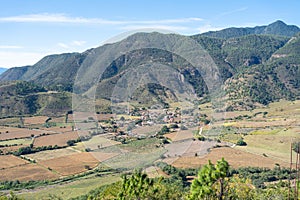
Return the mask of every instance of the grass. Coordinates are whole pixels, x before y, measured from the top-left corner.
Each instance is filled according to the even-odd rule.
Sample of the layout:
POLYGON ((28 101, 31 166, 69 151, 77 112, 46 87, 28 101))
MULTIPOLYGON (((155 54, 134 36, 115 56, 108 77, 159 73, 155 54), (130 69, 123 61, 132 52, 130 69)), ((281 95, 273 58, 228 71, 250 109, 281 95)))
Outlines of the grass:
POLYGON ((300 104, 300 100, 293 101, 281 100, 278 102, 270 103, 267 108, 254 109, 252 113, 262 112, 266 111, 268 112, 267 116, 270 117, 277 117, 279 116, 280 118, 285 117, 289 118, 292 116, 299 119, 300 117, 300 109, 299 111, 300 104))
POLYGON ((113 147, 120 147, 119 151, 120 153, 120 149, 122 153, 108 160, 103 162, 106 165, 116 169, 117 168, 125 168, 130 169, 141 168, 151 164, 155 161, 159 159, 166 151, 166 150, 160 147, 155 146, 159 144, 160 144, 160 140, 156 138, 148 138, 150 139, 146 139, 130 141, 129 143, 115 146, 113 147))
POLYGON ((233 168, 246 167, 250 166, 257 167, 261 167, 274 168, 274 167, 276 163, 280 163, 281 166, 287 167, 290 165, 289 164, 269 157, 265 157, 261 155, 246 152, 239 150, 235 148, 226 147, 222 147, 220 148, 216 148, 212 149, 210 153, 200 158, 198 157, 193 156, 187 157, 181 157, 176 160, 172 164, 173 166, 183 168, 197 168, 203 165, 208 163, 208 160, 210 160, 214 163, 224 157, 226 161, 228 161, 233 168))
POLYGON ((270 129, 262 129, 260 130, 256 130, 249 133, 251 135, 273 135, 283 130, 281 129, 272 129, 274 130, 270 129))
POLYGON ((121 168, 122 169, 136 169, 143 168, 146 166, 152 165, 156 160, 160 159, 160 157, 167 151, 164 149, 160 148, 152 149, 152 151, 150 152, 144 152, 140 153, 134 152, 129 152, 123 153, 108 160, 109 161, 104 161, 103 164, 115 169, 121 168))
POLYGON ((0 145, 30 145, 32 143, 32 139, 24 138, 26 139, 17 139, 4 141, 0 141, 0 145))
POLYGON ((289 162, 290 156, 290 146, 292 141, 295 140, 299 140, 300 136, 295 129, 283 129, 279 130, 277 129, 273 129, 275 130, 265 131, 266 130, 260 131, 256 131, 257 134, 253 134, 245 136, 244 140, 247 144, 247 146, 243 147, 236 147, 242 150, 257 154, 263 155, 264 154, 270 157, 276 158, 284 161, 289 162))
POLYGON ((113 140, 108 139, 103 136, 99 135, 96 136, 93 136, 90 140, 78 143, 72 148, 74 148, 81 151, 85 151, 86 148, 90 148, 92 150, 97 150, 98 148, 102 148, 111 146, 116 145, 121 143, 113 140))
POLYGON ((80 180, 67 184, 57 186, 53 187, 49 187, 38 189, 36 191, 28 193, 21 194, 18 196, 22 197, 27 200, 35 200, 50 199, 54 199, 56 198, 50 198, 54 196, 57 197, 64 199, 68 199, 72 198, 86 194, 90 191, 99 187, 113 183, 120 180, 120 175, 118 174, 114 174, 116 175, 110 175, 99 177, 92 177, 84 178, 80 180))
POLYGON ((161 130, 162 126, 163 125, 157 124, 159 125, 146 126, 138 127, 133 129, 132 132, 132 133, 140 135, 152 135, 161 130))
POLYGON ((47 160, 64 156, 72 155, 78 153, 78 152, 74 150, 70 147, 67 148, 59 149, 52 150, 42 151, 36 153, 25 155, 25 157, 30 158, 30 159, 38 161, 47 160))
POLYGON ((124 144, 120 146, 123 149, 129 150, 133 152, 150 152, 154 149, 156 149, 156 145, 158 145, 160 144, 160 140, 156 138, 150 138, 148 139, 136 140, 128 142, 127 144, 124 144))
POLYGON ((237 122, 227 122, 223 123, 223 126, 228 127, 229 126, 233 126, 237 124, 237 122))
POLYGON ((220 139, 223 141, 234 143, 234 144, 238 142, 237 141, 242 137, 240 134, 226 134, 220 139))

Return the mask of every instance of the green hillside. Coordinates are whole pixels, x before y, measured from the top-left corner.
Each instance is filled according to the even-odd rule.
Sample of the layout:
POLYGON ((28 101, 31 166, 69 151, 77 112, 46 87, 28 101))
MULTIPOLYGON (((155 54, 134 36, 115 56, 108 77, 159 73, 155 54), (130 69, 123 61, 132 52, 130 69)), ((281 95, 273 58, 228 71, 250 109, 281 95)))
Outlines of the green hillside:
POLYGON ((64 114, 66 111, 71 110, 71 94, 67 92, 54 92, 48 91, 43 87, 42 87, 30 82, 20 81, 14 82, 4 83, 0 85, 0 99, 1 103, 0 110, 0 117, 6 117, 24 115, 32 115, 36 114, 47 115, 55 115, 64 114))
POLYGON ((300 73, 300 62, 299 57, 300 35, 298 34, 292 38, 281 48, 277 51, 273 53, 271 57, 263 64, 257 65, 252 68, 247 69, 244 73, 241 73, 227 81, 225 86, 228 96, 228 100, 235 103, 232 107, 236 107, 236 104, 245 105, 245 103, 251 105, 256 102, 266 105, 271 102, 276 101, 283 98, 291 100, 298 99, 300 95, 299 90, 300 85, 299 81, 300 73))

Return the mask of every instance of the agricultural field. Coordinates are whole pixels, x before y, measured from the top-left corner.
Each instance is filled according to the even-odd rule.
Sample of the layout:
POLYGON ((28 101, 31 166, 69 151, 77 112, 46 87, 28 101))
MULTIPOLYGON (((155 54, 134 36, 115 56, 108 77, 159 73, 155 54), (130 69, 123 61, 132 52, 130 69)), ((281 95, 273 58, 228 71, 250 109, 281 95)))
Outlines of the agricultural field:
MULTIPOLYGON (((61 123, 65 123, 66 122, 65 119, 66 121, 66 116, 62 116, 62 117, 51 118, 50 122, 58 124, 61 123)), ((68 119, 68 120, 71 124, 72 122, 73 121, 68 119)))
POLYGON ((108 160, 120 154, 118 153, 114 153, 98 152, 90 152, 91 155, 100 162, 103 162, 108 160))
POLYGON ((24 117, 23 119, 25 127, 27 125, 33 125, 44 124, 49 117, 45 116, 35 116, 31 117, 24 117))
POLYGON ((77 149, 81 151, 85 151, 86 148, 89 148, 91 150, 95 150, 108 147, 111 146, 119 144, 121 144, 122 143, 106 138, 110 135, 99 135, 92 137, 90 140, 82 142, 76 144, 73 148, 77 149))
POLYGON ((256 154, 250 153, 233 148, 229 147, 222 147, 220 148, 216 148, 212 149, 210 153, 202 157, 191 156, 187 157, 180 157, 175 160, 172 164, 173 166, 181 168, 199 168, 199 167, 208 163, 208 160, 210 160, 214 163, 218 160, 219 160, 223 157, 229 162, 231 166, 235 168, 242 167, 252 166, 255 167, 260 167, 273 168, 278 164, 283 167, 289 167, 289 163, 276 159, 271 158, 256 154))
POLYGON ((291 145, 292 142, 296 142, 300 141, 300 133, 298 128, 298 130, 294 128, 289 129, 285 128, 281 128, 277 129, 264 129, 251 132, 248 135, 244 136, 244 140, 247 144, 247 146, 235 147, 238 149, 249 152, 262 155, 266 155, 266 156, 288 162, 290 161, 291 145))
POLYGON ((24 145, 28 145, 32 143, 32 139, 30 138, 22 138, 20 139, 14 139, 10 140, 0 141, 0 146, 7 146, 18 145, 16 146, 24 145))
POLYGON ((95 189, 104 185, 110 184, 120 180, 120 174, 110 174, 112 175, 100 176, 96 176, 83 178, 79 180, 69 183, 61 185, 55 186, 57 187, 50 186, 46 187, 38 188, 32 191, 26 191, 22 193, 22 191, 18 195, 23 198, 27 200, 31 200, 52 199, 51 196, 55 196, 59 198, 66 199, 74 198, 78 196, 86 194, 88 190, 89 191, 95 189))
MULTIPOLYGON (((93 174, 98 165, 103 165, 112 170, 118 169, 127 170, 139 167, 147 167, 146 171, 150 177, 168 176, 153 164, 157 161, 162 161, 180 168, 199 168, 210 160, 214 163, 223 157, 235 168, 248 166, 272 168, 276 166, 289 167, 290 146, 292 141, 300 141, 300 128, 299 101, 291 102, 280 101, 269 105, 269 107, 247 111, 240 111, 221 113, 213 113, 210 104, 201 105, 199 111, 203 117, 204 113, 210 121, 211 116, 215 117, 213 122, 199 127, 195 124, 187 130, 171 129, 168 133, 154 137, 155 133, 160 131, 164 125, 171 127, 171 123, 137 126, 127 135, 126 126, 117 128, 115 133, 111 133, 112 125, 133 122, 142 117, 138 116, 122 115, 115 116, 110 114, 100 115, 91 115, 91 113, 77 113, 77 123, 72 123, 73 116, 69 114, 67 124, 65 116, 53 118, 49 121, 49 126, 45 126, 45 121, 49 118, 45 116, 24 117, 24 128, 18 128, 14 126, 0 126, 0 144, 2 153, 17 152, 20 147, 29 147, 33 143, 33 148, 51 146, 64 147, 57 149, 45 149, 18 157, 13 155, 0 155, 1 173, 0 180, 17 180, 21 181, 36 180, 58 180, 65 177, 72 177, 91 172, 92 174, 59 186, 50 187, 49 190, 39 189, 33 190, 31 194, 21 194, 27 199, 38 199, 43 196, 53 194, 60 196, 74 197, 84 193, 88 190, 96 187, 89 185, 97 180, 107 181, 95 185, 101 185, 118 180, 118 176, 109 176, 114 180, 108 180, 103 177, 97 177, 93 174), (77 140, 79 136, 88 136, 86 141, 74 143, 74 145, 68 146, 67 141, 72 140, 77 140), (100 120, 99 125, 104 127, 105 133, 97 133, 95 126, 95 120, 100 120), (236 142, 242 138, 246 142, 247 146, 237 146, 236 142), (197 140, 201 136, 205 137, 205 141, 197 140), (32 129, 32 124, 39 129, 32 129), (125 117, 125 121, 121 121, 121 117, 125 117), (141 135, 146 136, 140 139, 141 135)), ((19 124, 18 119, 11 119, 11 123, 19 124)), ((188 120, 187 116, 182 116, 184 120, 188 120)), ((150 111, 157 114, 155 110, 150 111)))
POLYGON ((78 132, 64 132, 66 133, 61 133, 49 135, 47 135, 35 138, 34 143, 33 142, 34 147, 51 146, 49 145, 56 146, 54 145, 61 146, 65 146, 67 145, 67 141, 71 140, 75 140, 79 137, 77 133, 78 132))
POLYGON ((10 146, 4 147, 0 147, 0 153, 1 151, 4 155, 9 153, 10 152, 14 152, 18 151, 19 148, 25 147, 28 145, 19 145, 15 146, 10 146))
POLYGON ((0 119, 0 126, 16 125, 16 126, 21 124, 21 122, 20 118, 16 117, 14 118, 4 118, 0 119))
POLYGON ((73 113, 73 115, 68 115, 68 119, 76 122, 81 122, 91 120, 95 120, 97 117, 95 113, 89 112, 77 112, 73 113))
POLYGON ((150 153, 150 151, 141 153, 142 152, 136 153, 138 152, 125 152, 118 155, 102 163, 106 165, 113 169, 132 169, 143 168, 143 167, 151 165, 156 161, 161 158, 162 155, 166 152, 164 149, 158 148, 156 149, 152 149, 150 153))
POLYGON ((159 168, 160 167, 155 166, 151 166, 145 169, 145 173, 151 178, 162 177, 169 178, 170 176, 168 175, 159 168))
POLYGON ((59 149, 58 149, 43 151, 32 154, 29 154, 24 157, 28 158, 32 160, 36 160, 37 162, 41 161, 48 160, 65 156, 73 155, 78 153, 79 152, 70 147, 67 148, 59 149))
POLYGON ((18 157, 11 155, 1 155, 0 158, 0 167, 1 165, 0 170, 1 170, 14 167, 22 165, 28 164, 29 162, 18 157))
POLYGON ((181 140, 192 139, 193 137, 193 131, 196 131, 193 129, 189 129, 191 130, 182 130, 166 134, 165 133, 165 137, 169 138, 172 142, 180 141, 181 140))
POLYGON ((24 165, 7 168, 0 170, 1 172, 0 180, 2 181, 11 180, 28 181, 33 180, 50 180, 59 178, 59 175, 56 174, 52 172, 47 169, 36 164, 30 163, 31 164, 26 164, 24 165))
POLYGON ((6 140, 22 138, 28 138, 33 136, 31 135, 36 136, 42 134, 43 132, 42 130, 34 129, 21 128, 9 127, 0 127, 0 132, 1 132, 0 136, 0 140, 6 140))
POLYGON ((141 135, 145 135, 145 136, 149 135, 153 134, 152 135, 159 131, 160 130, 162 126, 160 125, 154 125, 152 126, 145 126, 134 128, 132 131, 133 134, 141 135))
POLYGON ((40 128, 43 130, 49 131, 47 132, 60 133, 71 132, 72 130, 72 126, 54 126, 52 127, 47 127, 49 128, 45 127, 40 128))
POLYGON ((99 161, 91 154, 87 152, 81 152, 83 153, 78 153, 60 157, 39 161, 38 164, 47 168, 51 171, 53 170, 57 173, 62 176, 65 176, 77 174, 94 168, 98 165, 99 161))

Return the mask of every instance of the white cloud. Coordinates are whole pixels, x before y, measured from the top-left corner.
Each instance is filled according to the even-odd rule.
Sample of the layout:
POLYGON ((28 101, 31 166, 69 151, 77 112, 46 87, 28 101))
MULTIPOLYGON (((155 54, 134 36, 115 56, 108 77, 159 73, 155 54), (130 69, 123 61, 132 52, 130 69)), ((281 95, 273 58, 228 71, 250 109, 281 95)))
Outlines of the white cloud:
POLYGON ((71 23, 88 24, 111 25, 119 25, 140 24, 175 24, 179 23, 198 22, 203 20, 203 19, 195 17, 185 18, 167 19, 157 20, 109 20, 98 18, 71 17, 65 14, 61 14, 53 13, 55 14, 47 13, 42 13, 40 14, 36 14, 24 15, 16 16, 4 17, 0 18, 0 22, 16 22, 23 23, 28 22, 26 23, 40 22, 47 23, 45 22, 52 23, 71 23))
POLYGON ((22 46, 10 45, 0 45, 0 49, 19 49, 24 48, 22 46))
POLYGON ((242 12, 248 9, 248 7, 243 7, 233 10, 221 13, 216 17, 223 17, 224 16, 233 14, 238 12, 242 12))
POLYGON ((156 20, 152 20, 146 21, 148 20, 144 21, 145 20, 141 21, 128 21, 125 23, 132 24, 172 24, 181 23, 196 22, 203 21, 203 19, 199 18, 180 18, 176 19, 172 19, 156 20))
POLYGON ((85 41, 72 41, 71 44, 75 46, 81 46, 85 44, 87 42, 85 41))
POLYGON ((64 43, 58 43, 57 45, 60 47, 67 49, 69 48, 69 45, 68 45, 64 43))
POLYGON ((210 31, 216 31, 221 30, 224 28, 222 27, 215 27, 209 24, 205 24, 207 25, 204 25, 200 27, 196 28, 196 29, 198 33, 202 33, 210 31))
MULTIPOLYGON (((74 18, 66 16, 65 14, 55 14, 43 13, 41 14, 22 15, 18 16, 4 17, 0 18, 0 21, 3 22, 43 22, 62 23, 94 23, 96 19, 89 19, 77 17, 74 18)), ((97 21, 101 22, 101 19, 97 19, 97 21)), ((103 23, 105 22, 104 20, 103 23)))
POLYGON ((161 25, 130 25, 128 26, 124 26, 120 27, 121 30, 132 31, 130 30, 147 29, 151 29, 156 30, 154 29, 168 30, 177 32, 178 31, 182 31, 187 30, 190 28, 183 26, 177 26, 161 25))
POLYGON ((65 49, 69 49, 73 48, 74 50, 74 48, 83 46, 86 42, 86 41, 75 40, 71 42, 61 42, 57 43, 57 47, 58 46, 65 49))

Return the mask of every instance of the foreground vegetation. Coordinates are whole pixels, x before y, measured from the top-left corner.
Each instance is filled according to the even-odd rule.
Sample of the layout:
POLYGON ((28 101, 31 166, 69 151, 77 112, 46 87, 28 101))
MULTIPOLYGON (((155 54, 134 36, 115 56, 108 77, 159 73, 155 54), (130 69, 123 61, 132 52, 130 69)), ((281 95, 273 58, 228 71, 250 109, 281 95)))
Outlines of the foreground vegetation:
POLYGON ((92 191, 85 195, 71 199, 73 200, 102 199, 183 199, 241 199, 288 199, 290 193, 290 199, 296 199, 292 190, 289 191, 289 182, 285 181, 276 182, 262 186, 257 182, 264 182, 264 177, 270 177, 270 174, 278 178, 281 176, 295 176, 294 171, 291 175, 289 170, 277 168, 273 170, 269 170, 256 168, 247 168, 235 170, 230 169, 229 163, 223 159, 214 164, 210 162, 202 167, 196 175, 196 170, 181 170, 165 164, 161 164, 162 169, 169 175, 169 178, 157 177, 159 178, 150 178, 145 174, 140 171, 136 171, 132 174, 126 174, 122 176, 122 180, 110 185, 104 186, 92 191), (186 178, 190 175, 194 175, 195 179, 191 182, 186 178))

